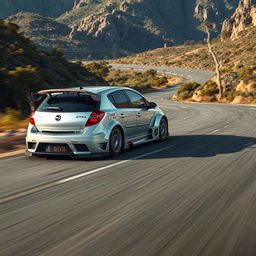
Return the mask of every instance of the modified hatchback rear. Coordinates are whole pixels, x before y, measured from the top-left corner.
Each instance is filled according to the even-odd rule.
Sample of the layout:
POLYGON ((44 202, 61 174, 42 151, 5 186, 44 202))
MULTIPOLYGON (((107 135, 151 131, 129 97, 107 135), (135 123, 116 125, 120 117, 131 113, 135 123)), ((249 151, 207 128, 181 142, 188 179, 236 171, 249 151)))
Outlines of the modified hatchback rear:
POLYGON ((27 154, 32 155, 65 155, 81 157, 93 155, 117 155, 124 149, 147 141, 166 138, 168 134, 168 125, 166 117, 154 103, 150 103, 141 95, 137 92, 128 88, 102 87, 95 87, 91 88, 79 88, 48 90, 38 92, 38 95, 47 96, 36 111, 31 115, 26 138, 27 150, 27 154), (162 117, 164 121, 163 127, 164 134, 161 137, 159 127, 162 117), (140 105, 135 106, 132 100, 137 100, 140 105), (118 100, 125 101, 121 104, 115 102, 118 100))

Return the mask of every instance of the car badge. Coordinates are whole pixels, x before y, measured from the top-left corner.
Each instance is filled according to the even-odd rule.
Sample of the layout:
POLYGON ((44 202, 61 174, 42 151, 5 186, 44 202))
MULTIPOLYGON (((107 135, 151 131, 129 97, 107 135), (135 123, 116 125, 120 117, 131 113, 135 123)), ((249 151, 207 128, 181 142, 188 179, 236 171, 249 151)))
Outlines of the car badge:
POLYGON ((60 121, 61 119, 61 115, 56 115, 55 119, 56 121, 60 121))

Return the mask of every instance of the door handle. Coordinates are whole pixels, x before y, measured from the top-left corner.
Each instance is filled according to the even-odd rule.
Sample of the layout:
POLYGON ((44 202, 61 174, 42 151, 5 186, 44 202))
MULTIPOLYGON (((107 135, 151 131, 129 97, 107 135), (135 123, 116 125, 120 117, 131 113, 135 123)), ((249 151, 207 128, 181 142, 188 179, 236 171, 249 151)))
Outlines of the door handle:
POLYGON ((141 113, 137 113, 137 116, 140 117, 141 117, 142 114, 141 113))

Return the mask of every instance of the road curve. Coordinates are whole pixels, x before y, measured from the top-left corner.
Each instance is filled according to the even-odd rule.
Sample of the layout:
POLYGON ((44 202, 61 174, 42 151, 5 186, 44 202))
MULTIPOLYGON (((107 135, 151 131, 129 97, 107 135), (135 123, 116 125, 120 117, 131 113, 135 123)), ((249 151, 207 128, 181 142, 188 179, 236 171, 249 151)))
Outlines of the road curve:
POLYGON ((191 81, 197 82, 201 84, 202 84, 209 80, 213 77, 215 73, 214 72, 201 70, 195 69, 188 69, 182 68, 168 67, 150 66, 134 65, 122 64, 110 63, 110 64, 113 68, 120 69, 127 69, 144 70, 153 69, 159 72, 161 72, 165 74, 169 74, 167 73, 173 74, 184 77, 186 80, 191 81))
POLYGON ((110 256, 201 255, 256 255, 256 106, 238 106, 215 104, 196 104, 173 102, 169 100, 170 95, 177 89, 173 88, 150 93, 145 96, 158 104, 168 115, 171 133, 170 139, 162 143, 153 143, 127 150, 120 157, 84 160, 29 158, 22 156, 0 159, 0 232, 0 256, 68 255, 110 256))

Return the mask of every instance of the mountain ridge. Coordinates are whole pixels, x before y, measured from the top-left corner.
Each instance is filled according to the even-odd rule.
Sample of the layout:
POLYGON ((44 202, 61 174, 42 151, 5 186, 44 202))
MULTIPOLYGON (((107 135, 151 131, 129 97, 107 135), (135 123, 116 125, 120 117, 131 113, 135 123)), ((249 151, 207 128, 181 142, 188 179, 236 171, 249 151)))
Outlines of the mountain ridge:
MULTIPOLYGON (((54 12, 50 12, 56 5, 56 1, 51 1, 47 6, 45 0, 39 0, 37 8, 32 4, 18 10, 25 12, 25 11, 36 12, 42 15, 55 19, 55 26, 61 27, 57 23, 63 24, 69 28, 69 32, 65 36, 78 45, 82 42, 88 41, 89 46, 90 40, 94 39, 92 46, 98 41, 98 45, 106 45, 99 57, 95 47, 88 47, 88 52, 91 52, 92 58, 115 57, 161 47, 165 45, 177 45, 189 40, 203 40, 205 34, 198 28, 205 19, 215 24, 215 36, 219 35, 221 28, 221 23, 232 14, 238 4, 239 0, 161 0, 157 1, 151 0, 109 0, 105 1, 101 0, 61 0, 61 4, 54 12)), ((0 0, 3 7, 0 11, 0 16, 4 14, 9 14, 11 9, 4 11, 4 6, 8 1, 10 9, 14 0, 0 0)), ((9 20, 13 20, 16 15, 15 22, 23 29, 22 22, 19 21, 19 17, 23 19, 27 14, 15 14, 16 9, 12 11, 14 15, 9 20)), ((45 45, 43 35, 41 39, 36 42, 43 47, 49 47, 54 44, 45 45)), ((83 53, 76 55, 79 58, 84 58, 83 53)), ((20 4, 26 2, 26 0, 18 0, 20 4)), ((33 37, 27 30, 27 37, 33 37)), ((87 47, 82 43, 80 49, 87 47)), ((66 51, 64 46, 64 51, 70 57, 68 50, 66 51)), ((31 22, 34 23, 30 15, 31 22)), ((40 28, 38 30, 40 34, 40 28)))

